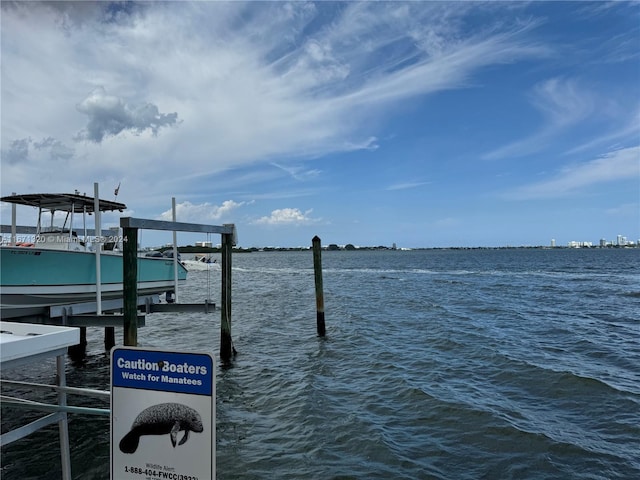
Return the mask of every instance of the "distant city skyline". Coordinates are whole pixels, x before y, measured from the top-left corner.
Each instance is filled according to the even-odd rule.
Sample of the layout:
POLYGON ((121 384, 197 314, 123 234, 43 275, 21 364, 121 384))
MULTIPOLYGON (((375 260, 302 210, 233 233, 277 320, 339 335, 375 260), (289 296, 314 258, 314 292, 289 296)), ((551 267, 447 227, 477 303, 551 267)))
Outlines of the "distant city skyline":
MULTIPOLYGON (((605 238, 602 238, 596 243, 588 241, 570 241, 568 244, 569 247, 586 247, 597 246, 601 247, 614 246, 622 247, 629 246, 640 246, 640 239, 635 241, 627 239, 627 237, 623 235, 617 235, 615 241, 610 241, 605 238)), ((552 238, 552 247, 555 241, 552 238)))

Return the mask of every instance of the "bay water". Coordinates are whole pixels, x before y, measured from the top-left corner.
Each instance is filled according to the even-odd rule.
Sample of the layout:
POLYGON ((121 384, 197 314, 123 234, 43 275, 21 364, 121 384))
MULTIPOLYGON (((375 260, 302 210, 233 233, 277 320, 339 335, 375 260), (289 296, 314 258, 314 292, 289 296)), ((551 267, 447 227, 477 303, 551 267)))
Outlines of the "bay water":
MULTIPOLYGON (((233 255, 232 337, 238 354, 230 367, 217 366, 217 479, 640 479, 640 249, 444 249, 403 251, 326 251, 322 254, 327 337, 317 337, 312 252, 258 252, 233 255)), ((137 334, 140 347, 219 353, 220 310, 212 314, 151 314, 137 334)), ((57 427, 51 426, 2 449, 2 480, 60 479, 57 427)), ((70 420, 72 473, 75 479, 106 479, 109 475, 109 419, 72 414, 70 420)), ((102 329, 89 329, 87 355, 82 361, 68 361, 67 384, 105 390, 109 388, 109 356, 104 353, 102 329)), ((181 302, 203 302, 208 296, 219 305, 220 271, 191 271, 186 285, 179 293, 181 302)), ((55 383, 53 361, 2 373, 3 378, 55 383)), ((2 432, 39 415, 2 406, 2 432)), ((6 387, 2 393, 54 402, 54 396, 6 387)), ((99 400, 70 396, 69 404, 109 408, 99 400)), ((116 330, 117 343, 122 341, 121 330, 116 330)))

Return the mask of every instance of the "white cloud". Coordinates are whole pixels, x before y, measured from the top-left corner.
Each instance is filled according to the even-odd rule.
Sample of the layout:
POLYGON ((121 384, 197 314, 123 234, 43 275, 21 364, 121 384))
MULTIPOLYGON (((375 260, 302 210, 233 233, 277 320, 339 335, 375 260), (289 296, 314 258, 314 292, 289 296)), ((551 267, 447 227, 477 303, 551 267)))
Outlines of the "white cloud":
POLYGON ((523 186, 508 193, 506 197, 520 200, 529 199, 561 197, 576 193, 594 185, 605 183, 634 179, 640 182, 640 146, 616 150, 598 158, 582 164, 567 167, 548 180, 523 186))
MULTIPOLYGON (((247 203, 245 202, 235 202, 231 200, 226 200, 219 206, 213 205, 206 202, 201 204, 193 204, 187 201, 176 204, 176 221, 180 222, 197 223, 202 223, 206 224, 212 221, 216 221, 225 218, 230 218, 231 214, 247 203)), ((158 218, 160 220, 170 221, 173 219, 172 208, 163 212, 158 218)))
POLYGON ((313 223, 317 223, 320 219, 314 219, 310 217, 312 210, 312 208, 304 212, 296 208, 286 208, 282 209, 277 209, 271 212, 271 216, 265 216, 258 219, 253 223, 263 225, 304 225, 313 223))

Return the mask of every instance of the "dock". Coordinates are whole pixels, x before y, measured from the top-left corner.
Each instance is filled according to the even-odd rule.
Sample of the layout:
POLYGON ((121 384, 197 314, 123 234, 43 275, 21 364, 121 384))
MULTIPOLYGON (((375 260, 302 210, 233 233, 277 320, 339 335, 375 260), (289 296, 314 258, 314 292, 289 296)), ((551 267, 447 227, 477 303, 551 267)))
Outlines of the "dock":
MULTIPOLYGON (((57 387, 62 388, 66 387, 65 372, 65 360, 67 348, 77 343, 79 339, 79 332, 76 328, 8 322, 0 322, 0 365, 3 370, 18 367, 50 357, 56 357, 56 371, 57 387)), ((71 480, 71 469, 67 413, 64 409, 67 404, 66 394, 65 390, 58 390, 57 404, 52 412, 18 428, 2 434, 0 438, 0 445, 4 446, 21 439, 49 425, 58 423, 62 469, 62 479, 71 480)), ((13 403, 17 405, 24 403, 3 396, 3 403, 13 403)))

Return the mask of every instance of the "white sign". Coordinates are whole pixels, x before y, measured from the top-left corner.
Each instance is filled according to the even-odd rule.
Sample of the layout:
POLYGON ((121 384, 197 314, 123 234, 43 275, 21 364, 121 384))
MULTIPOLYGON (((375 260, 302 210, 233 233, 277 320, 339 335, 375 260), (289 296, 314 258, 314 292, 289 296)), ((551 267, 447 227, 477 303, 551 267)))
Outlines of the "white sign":
POLYGON ((111 352, 111 480, 209 480, 215 478, 215 380, 214 361, 211 354, 161 351, 129 347, 114 347, 111 352))

